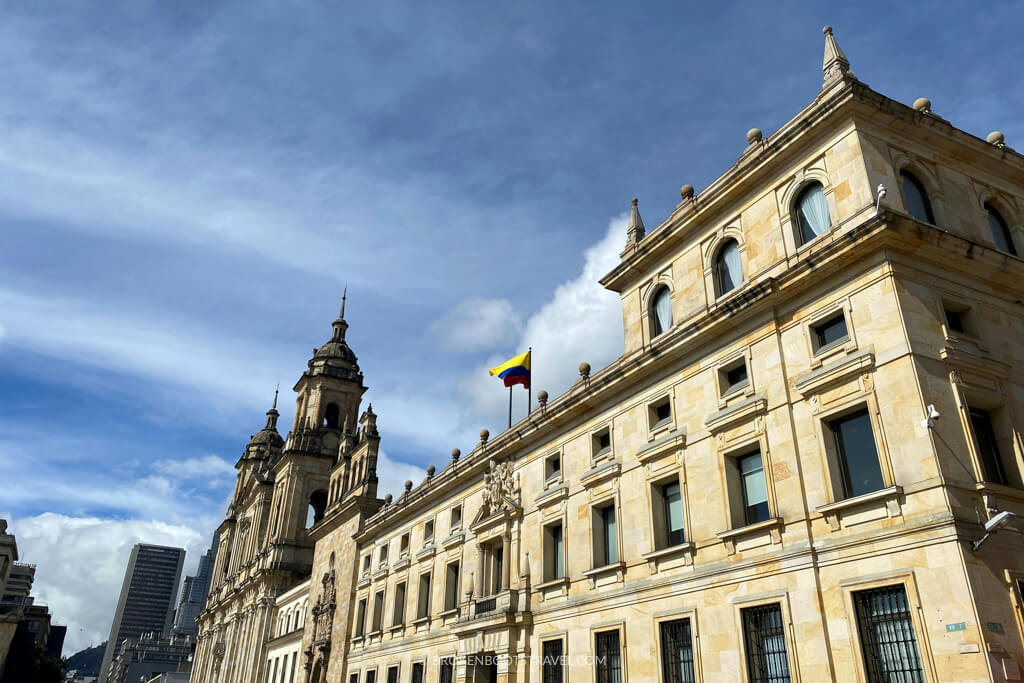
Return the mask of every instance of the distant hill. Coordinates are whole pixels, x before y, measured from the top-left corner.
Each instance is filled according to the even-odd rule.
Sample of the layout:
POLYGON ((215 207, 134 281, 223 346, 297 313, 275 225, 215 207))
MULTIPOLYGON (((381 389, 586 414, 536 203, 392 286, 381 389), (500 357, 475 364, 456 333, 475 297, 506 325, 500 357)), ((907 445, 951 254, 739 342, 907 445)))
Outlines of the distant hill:
POLYGON ((77 670, 80 675, 93 676, 97 676, 102 662, 106 646, 106 640, 98 645, 84 649, 68 657, 65 671, 77 670))

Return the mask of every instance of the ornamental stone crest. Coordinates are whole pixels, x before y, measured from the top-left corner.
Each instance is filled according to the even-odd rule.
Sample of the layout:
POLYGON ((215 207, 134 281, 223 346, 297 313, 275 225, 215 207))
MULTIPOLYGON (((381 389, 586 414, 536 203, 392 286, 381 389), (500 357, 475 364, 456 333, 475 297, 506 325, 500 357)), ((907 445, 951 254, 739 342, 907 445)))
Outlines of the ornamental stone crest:
POLYGON ((511 462, 497 463, 492 460, 489 465, 489 470, 485 473, 482 506, 479 516, 481 519, 500 512, 516 510, 521 507, 521 489, 519 479, 519 475, 513 472, 513 466, 511 462))

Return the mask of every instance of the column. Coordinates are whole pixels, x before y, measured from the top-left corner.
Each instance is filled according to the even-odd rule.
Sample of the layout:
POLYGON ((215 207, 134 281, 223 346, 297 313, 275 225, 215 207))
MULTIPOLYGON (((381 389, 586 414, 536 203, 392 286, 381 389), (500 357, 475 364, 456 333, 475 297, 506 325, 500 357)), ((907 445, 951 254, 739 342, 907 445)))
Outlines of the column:
POLYGON ((511 549, 511 536, 509 530, 502 535, 503 559, 501 570, 501 590, 507 590, 510 586, 510 567, 512 562, 511 549))
POLYGON ((474 586, 475 596, 477 598, 483 597, 484 593, 489 589, 484 586, 489 582, 484 569, 485 559, 484 555, 485 551, 483 545, 478 543, 477 546, 477 579, 474 586))

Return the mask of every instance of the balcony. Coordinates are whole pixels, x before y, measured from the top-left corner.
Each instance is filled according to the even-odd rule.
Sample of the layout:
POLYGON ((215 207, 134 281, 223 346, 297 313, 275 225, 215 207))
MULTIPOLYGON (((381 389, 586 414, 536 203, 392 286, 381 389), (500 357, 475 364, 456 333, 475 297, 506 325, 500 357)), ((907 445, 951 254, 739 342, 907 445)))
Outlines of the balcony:
POLYGON ((458 619, 453 625, 453 630, 457 632, 492 629, 527 623, 529 619, 529 605, 527 589, 506 589, 491 595, 472 599, 460 610, 458 619))

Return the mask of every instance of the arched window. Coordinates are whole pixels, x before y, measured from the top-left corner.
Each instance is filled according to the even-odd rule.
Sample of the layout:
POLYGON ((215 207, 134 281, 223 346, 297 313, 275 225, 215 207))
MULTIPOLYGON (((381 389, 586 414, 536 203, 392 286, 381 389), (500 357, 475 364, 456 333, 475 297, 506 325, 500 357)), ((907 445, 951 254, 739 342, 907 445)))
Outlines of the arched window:
POLYGON ((667 286, 661 285, 652 298, 651 303, 652 337, 659 335, 670 329, 673 323, 672 309, 670 292, 667 286))
POLYGON ((327 405, 325 409, 324 420, 323 426, 330 429, 337 429, 339 426, 339 410, 338 405, 332 402, 327 405))
POLYGON ((917 178, 904 169, 900 174, 901 186, 908 213, 918 221, 934 224, 935 220, 927 194, 923 186, 917 178))
POLYGON ((821 183, 813 182, 801 191, 795 202, 795 219, 800 227, 798 236, 801 245, 811 241, 828 231, 831 226, 831 219, 821 183))
POLYGON ((1016 256, 1018 253, 1016 249, 1010 232, 1007 224, 1000 213, 991 205, 986 203, 984 207, 986 211, 988 223, 995 246, 999 250, 1016 256))
POLYGON ((310 500, 307 516, 307 522, 306 529, 310 528, 317 523, 323 518, 327 504, 327 495, 325 490, 318 490, 311 493, 310 500))
POLYGON ((714 261, 714 272, 716 292, 717 296, 721 296, 731 291, 741 284, 743 280, 742 266, 738 242, 734 239, 728 239, 718 251, 714 261))

